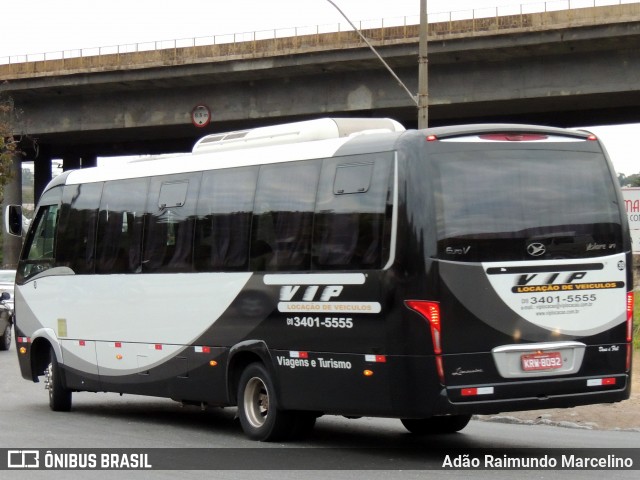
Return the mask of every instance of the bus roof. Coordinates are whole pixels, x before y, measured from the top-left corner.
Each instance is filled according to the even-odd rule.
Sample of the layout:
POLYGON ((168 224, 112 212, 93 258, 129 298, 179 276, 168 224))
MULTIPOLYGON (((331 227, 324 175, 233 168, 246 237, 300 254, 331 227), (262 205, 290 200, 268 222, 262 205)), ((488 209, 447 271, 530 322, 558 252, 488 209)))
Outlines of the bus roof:
MULTIPOLYGON (((60 184, 75 184, 201 171, 332 157, 346 153, 369 153, 394 149, 396 140, 405 132, 404 127, 396 121, 386 118, 322 118, 314 120, 263 127, 247 130, 208 135, 196 142, 192 153, 162 155, 134 160, 124 165, 96 167, 71 171, 52 180, 47 189, 60 184)), ((589 138, 590 132, 532 125, 514 124, 470 124, 431 128, 422 132, 426 135, 433 135, 439 139, 479 135, 498 132, 505 133, 527 132, 545 134, 579 140, 589 138)))
POLYGON ((287 124, 270 127, 261 127, 254 130, 207 136, 197 142, 193 153, 162 155, 134 160, 124 165, 96 167, 72 171, 68 175, 49 185, 49 188, 60 183, 75 184, 191 172, 323 158, 335 156, 344 145, 355 140, 361 153, 392 149, 395 141, 405 130, 399 122, 389 119, 325 119, 287 124), (227 141, 219 136, 232 138, 227 141))

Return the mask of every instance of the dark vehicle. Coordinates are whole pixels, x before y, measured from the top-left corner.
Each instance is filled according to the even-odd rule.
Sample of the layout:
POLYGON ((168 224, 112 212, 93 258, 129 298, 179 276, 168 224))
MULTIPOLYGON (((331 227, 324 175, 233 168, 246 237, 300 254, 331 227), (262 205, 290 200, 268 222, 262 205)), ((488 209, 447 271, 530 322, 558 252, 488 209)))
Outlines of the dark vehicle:
POLYGON ((25 239, 16 277, 16 334, 22 376, 32 382, 45 375, 52 410, 70 410, 73 391, 104 391, 166 397, 188 404, 238 407, 239 422, 249 438, 275 441, 310 430, 320 414, 398 418, 413 433, 455 432, 465 427, 473 414, 618 402, 630 396, 633 304, 631 241, 620 188, 603 145, 589 132, 524 125, 471 125, 408 131, 390 119, 324 119, 203 137, 190 155, 146 159, 115 169, 97 167, 67 172, 55 178, 44 191, 25 239), (166 302, 167 291, 180 302, 166 302))

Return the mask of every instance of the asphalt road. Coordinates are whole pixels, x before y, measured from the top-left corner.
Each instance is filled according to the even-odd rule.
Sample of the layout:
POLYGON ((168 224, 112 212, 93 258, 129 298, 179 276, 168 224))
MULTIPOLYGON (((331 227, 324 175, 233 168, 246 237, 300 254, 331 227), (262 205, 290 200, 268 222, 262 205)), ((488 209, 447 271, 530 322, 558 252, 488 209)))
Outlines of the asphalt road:
MULTIPOLYGON (((441 469, 446 456, 452 461, 465 455, 483 460, 487 450, 496 457, 523 458, 536 449, 542 454, 574 453, 591 455, 604 450, 567 451, 566 449, 634 449, 636 468, 640 468, 640 432, 596 431, 556 427, 507 424, 473 421, 461 433, 434 437, 419 437, 409 434, 398 420, 365 418, 354 420, 330 416, 320 417, 311 438, 286 444, 261 443, 248 440, 242 433, 233 408, 204 410, 194 407, 182 407, 171 400, 100 393, 74 393, 72 412, 58 413, 49 410, 47 396, 42 383, 35 384, 22 379, 18 369, 15 344, 10 351, 0 353, 0 455, 7 455, 6 449, 35 449, 43 452, 91 452, 97 455, 126 448, 128 452, 151 452, 151 463, 165 466, 166 470, 122 471, 10 471, 12 477, 26 475, 30 478, 141 478, 202 478, 204 472, 192 469, 203 461, 201 469, 210 471, 206 478, 236 479, 257 478, 299 479, 302 471, 305 479, 322 478, 358 479, 425 478, 434 476, 446 478, 561 478, 602 479, 603 470, 536 470, 517 471, 486 469, 441 469)), ((638 469, 614 472, 614 478, 638 478, 638 469)), ((612 450, 614 455, 622 456, 630 450, 612 450)), ((5 459, 0 458, 0 465, 8 465, 5 459)), ((9 478, 4 471, 0 477, 9 478)))

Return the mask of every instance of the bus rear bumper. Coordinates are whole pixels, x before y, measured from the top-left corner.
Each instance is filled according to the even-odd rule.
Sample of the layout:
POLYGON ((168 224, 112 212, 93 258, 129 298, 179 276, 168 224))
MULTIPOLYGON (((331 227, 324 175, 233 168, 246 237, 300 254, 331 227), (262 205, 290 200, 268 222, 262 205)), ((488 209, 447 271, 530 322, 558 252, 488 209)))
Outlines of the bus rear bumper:
POLYGON ((442 389, 435 407, 434 415, 457 414, 494 414, 502 412, 558 408, 566 408, 583 405, 602 403, 611 403, 627 400, 630 396, 630 374, 620 374, 603 377, 586 377, 507 383, 509 384, 456 386, 442 389))

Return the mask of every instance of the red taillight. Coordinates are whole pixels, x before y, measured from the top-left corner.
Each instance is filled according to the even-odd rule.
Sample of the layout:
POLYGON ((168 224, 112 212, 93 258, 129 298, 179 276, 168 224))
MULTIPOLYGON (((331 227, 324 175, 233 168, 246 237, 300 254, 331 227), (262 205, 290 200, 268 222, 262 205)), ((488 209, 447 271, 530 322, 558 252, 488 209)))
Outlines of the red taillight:
POLYGON ((633 319, 634 297, 634 292, 627 292, 627 335, 626 342, 632 342, 633 332, 633 319))
POLYGON ((590 134, 587 138, 587 140, 591 141, 595 141, 597 140, 597 136, 593 134, 590 134))
POLYGON ((545 135, 540 134, 522 133, 495 133, 493 134, 483 134, 478 137, 484 140, 497 141, 533 141, 546 140, 548 137, 545 135))
POLYGON ((440 310, 438 302, 426 301, 410 300, 405 302, 408 307, 412 310, 415 311, 425 318, 429 323, 431 331, 434 350, 434 353, 438 355, 442 353, 441 342, 441 331, 440 310))
POLYGON ((435 135, 428 135, 426 138, 427 141, 430 142, 437 141, 437 136, 435 135))

